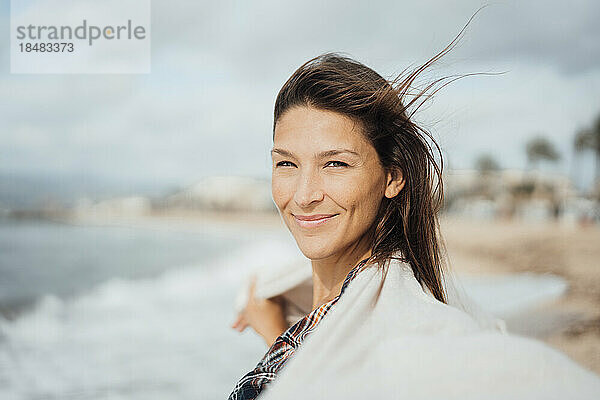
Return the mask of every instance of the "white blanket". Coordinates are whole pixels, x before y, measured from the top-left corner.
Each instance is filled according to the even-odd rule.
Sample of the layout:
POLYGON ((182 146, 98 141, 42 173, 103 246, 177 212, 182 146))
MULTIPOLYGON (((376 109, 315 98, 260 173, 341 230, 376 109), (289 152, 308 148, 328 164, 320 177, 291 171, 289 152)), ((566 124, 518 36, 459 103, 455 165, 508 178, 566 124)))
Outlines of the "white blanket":
MULTIPOLYGON (((462 310, 439 302, 420 287, 407 263, 392 261, 378 301, 374 303, 381 281, 381 269, 371 266, 357 275, 338 302, 287 363, 277 378, 260 396, 260 400, 317 399, 510 399, 600 399, 600 378, 572 361, 567 357, 538 341, 508 334, 485 326, 481 321, 462 310)), ((293 286, 292 279, 280 287, 284 296, 293 286)), ((271 279, 271 296, 275 291, 277 279, 271 279)), ((298 274, 296 280, 306 283, 305 276, 298 274)))

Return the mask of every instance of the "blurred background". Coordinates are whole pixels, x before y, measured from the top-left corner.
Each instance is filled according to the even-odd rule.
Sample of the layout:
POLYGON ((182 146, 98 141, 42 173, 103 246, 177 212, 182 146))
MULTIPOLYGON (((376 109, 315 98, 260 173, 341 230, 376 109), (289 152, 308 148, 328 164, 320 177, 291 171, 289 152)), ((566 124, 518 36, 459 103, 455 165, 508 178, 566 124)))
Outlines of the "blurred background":
POLYGON ((0 398, 5 399, 193 399, 225 398, 240 377, 254 366, 267 349, 260 338, 249 330, 241 334, 230 329, 236 293, 252 269, 301 257, 280 221, 270 195, 272 108, 279 88, 296 68, 310 58, 328 51, 344 52, 389 78, 425 61, 446 46, 481 5, 488 4, 471 22, 458 46, 423 76, 424 80, 457 73, 487 72, 503 74, 463 78, 440 91, 415 117, 434 136, 443 148, 446 201, 441 220, 451 262, 466 290, 481 306, 505 319, 510 331, 544 341, 600 374, 600 24, 600 3, 593 1, 512 1, 487 2, 311 1, 172 1, 152 1, 152 62, 150 75, 22 75, 9 73, 9 1, 0 5, 0 92, 2 96, 0 140, 0 398))

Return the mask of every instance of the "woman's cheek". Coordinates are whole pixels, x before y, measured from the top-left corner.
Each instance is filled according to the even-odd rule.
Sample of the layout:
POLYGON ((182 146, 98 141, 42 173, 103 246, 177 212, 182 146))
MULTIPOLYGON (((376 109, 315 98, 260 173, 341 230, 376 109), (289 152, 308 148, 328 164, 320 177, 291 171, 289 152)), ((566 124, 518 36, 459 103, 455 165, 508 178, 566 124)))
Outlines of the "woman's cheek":
POLYGON ((375 219, 383 194, 384 188, 378 184, 373 184, 373 180, 362 180, 353 184, 354 190, 348 194, 345 201, 353 211, 359 218, 361 224, 370 225, 375 219))
POLYGON ((274 183, 272 186, 272 197, 274 202, 279 209, 281 209, 282 205, 282 199, 281 190, 279 186, 274 183))
POLYGON ((330 176, 323 180, 324 183, 323 188, 326 193, 335 200, 346 201, 350 200, 355 197, 358 191, 361 191, 360 184, 361 182, 356 180, 351 174, 346 176, 330 176))
POLYGON ((290 181, 291 180, 279 177, 274 177, 272 181, 272 196, 275 203, 280 210, 284 209, 289 199, 293 196, 293 192, 291 192, 293 186, 290 181))
POLYGON ((371 183, 371 178, 365 179, 361 176, 357 176, 349 174, 346 176, 341 176, 333 177, 327 181, 326 190, 327 194, 339 204, 345 207, 351 208, 359 206, 364 202, 374 195, 372 191, 378 188, 371 183))

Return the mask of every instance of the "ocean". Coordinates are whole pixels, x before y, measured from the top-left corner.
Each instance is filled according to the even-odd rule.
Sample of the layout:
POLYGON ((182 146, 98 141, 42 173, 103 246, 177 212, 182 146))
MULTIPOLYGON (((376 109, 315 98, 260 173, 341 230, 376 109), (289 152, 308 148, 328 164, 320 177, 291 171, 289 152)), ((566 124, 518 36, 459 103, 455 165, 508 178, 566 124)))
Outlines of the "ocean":
POLYGON ((234 318, 233 306, 236 293, 250 269, 290 253, 290 239, 284 240, 267 231, 204 226, 194 230, 158 229, 123 227, 78 226, 40 221, 6 222, 0 223, 0 302, 3 316, 0 320, 0 398, 4 400, 45 399, 221 399, 227 396, 239 378, 254 366, 266 350, 266 345, 249 329, 240 334, 229 327, 234 318))
MULTIPOLYGON (((238 380, 255 366, 267 349, 261 338, 249 329, 241 334, 229 328, 235 317, 234 300, 239 289, 254 268, 288 260, 301 256, 290 236, 274 230, 212 225, 183 229, 174 227, 81 226, 43 221, 3 221, 0 226, 0 400, 72 399, 225 399, 238 380)), ((555 297, 564 291, 564 283, 547 276, 541 280, 528 276, 486 278, 470 276, 462 279, 466 291, 482 306, 498 314, 521 308, 529 302, 541 300, 539 293, 555 297)))

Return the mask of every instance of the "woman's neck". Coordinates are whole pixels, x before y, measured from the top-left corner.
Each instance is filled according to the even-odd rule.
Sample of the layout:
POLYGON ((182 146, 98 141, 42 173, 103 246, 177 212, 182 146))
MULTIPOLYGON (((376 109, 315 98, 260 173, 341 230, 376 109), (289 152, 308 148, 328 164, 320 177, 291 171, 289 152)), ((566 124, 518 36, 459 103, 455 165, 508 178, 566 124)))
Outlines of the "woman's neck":
POLYGON ((358 243, 337 254, 324 259, 316 260, 312 260, 313 280, 313 310, 339 295, 344 281, 349 272, 362 260, 370 256, 372 251, 371 246, 366 246, 359 241, 358 243))

